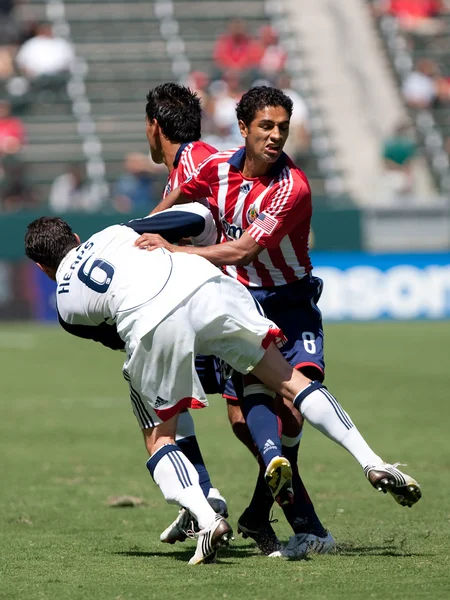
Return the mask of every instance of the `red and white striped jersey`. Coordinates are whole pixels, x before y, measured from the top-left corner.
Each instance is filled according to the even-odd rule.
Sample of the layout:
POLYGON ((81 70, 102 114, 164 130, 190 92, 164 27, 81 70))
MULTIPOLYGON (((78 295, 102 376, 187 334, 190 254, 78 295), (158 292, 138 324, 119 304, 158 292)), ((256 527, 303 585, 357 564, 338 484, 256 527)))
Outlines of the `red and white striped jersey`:
POLYGON ((206 196, 217 206, 222 229, 222 242, 238 239, 245 231, 264 249, 252 263, 246 266, 226 266, 227 273, 249 287, 269 287, 282 285, 300 279, 312 269, 308 249, 308 242, 312 212, 311 193, 307 177, 284 153, 264 177, 244 178, 240 170, 245 158, 245 147, 215 154, 206 159, 199 167, 198 171, 180 185, 182 193, 193 200, 206 196))
POLYGON ((217 152, 215 148, 207 144, 200 140, 197 141, 181 144, 176 154, 173 166, 173 169, 168 178, 163 197, 166 197, 171 191, 175 189, 191 175, 193 174, 201 163, 203 161, 211 155, 217 152))

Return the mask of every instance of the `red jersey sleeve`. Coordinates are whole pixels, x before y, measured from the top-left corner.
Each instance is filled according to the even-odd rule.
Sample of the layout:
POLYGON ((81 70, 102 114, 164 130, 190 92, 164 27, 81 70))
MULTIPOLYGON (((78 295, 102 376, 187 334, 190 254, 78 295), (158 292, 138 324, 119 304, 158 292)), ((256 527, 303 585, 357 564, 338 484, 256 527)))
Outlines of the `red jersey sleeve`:
POLYGON ((302 181, 295 182, 289 191, 290 182, 288 181, 276 187, 267 198, 263 200, 260 214, 246 231, 260 246, 270 249, 278 247, 282 239, 289 234, 301 223, 308 222, 308 228, 312 214, 311 193, 308 185, 302 181))
POLYGON ((198 200, 212 196, 211 194, 210 180, 214 171, 214 166, 211 160, 207 159, 199 165, 197 170, 182 183, 180 185, 181 193, 193 201, 198 200))

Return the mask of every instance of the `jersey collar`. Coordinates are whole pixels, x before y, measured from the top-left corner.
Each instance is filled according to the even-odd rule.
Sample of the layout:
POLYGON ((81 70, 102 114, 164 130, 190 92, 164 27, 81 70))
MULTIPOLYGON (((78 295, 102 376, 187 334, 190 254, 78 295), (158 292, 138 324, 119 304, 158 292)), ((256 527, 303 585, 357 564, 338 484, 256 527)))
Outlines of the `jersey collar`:
MULTIPOLYGON (((266 176, 271 177, 275 177, 279 175, 282 170, 286 165, 287 161, 287 156, 283 151, 278 160, 274 163, 266 174, 266 176)), ((239 171, 244 162, 246 153, 245 151, 245 147, 241 147, 233 154, 227 162, 239 171)))
POLYGON ((184 150, 191 142, 187 142, 180 145, 179 149, 177 150, 173 164, 173 166, 175 169, 178 165, 181 155, 184 150))

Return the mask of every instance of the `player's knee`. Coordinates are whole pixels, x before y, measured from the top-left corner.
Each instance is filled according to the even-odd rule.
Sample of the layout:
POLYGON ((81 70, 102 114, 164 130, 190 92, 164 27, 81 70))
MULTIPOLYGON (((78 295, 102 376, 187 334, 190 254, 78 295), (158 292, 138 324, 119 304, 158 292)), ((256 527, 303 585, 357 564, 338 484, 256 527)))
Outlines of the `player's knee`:
POLYGON ((164 424, 162 425, 152 428, 142 430, 145 444, 148 454, 151 456, 160 448, 164 445, 169 444, 175 444, 175 435, 171 432, 163 432, 164 424))

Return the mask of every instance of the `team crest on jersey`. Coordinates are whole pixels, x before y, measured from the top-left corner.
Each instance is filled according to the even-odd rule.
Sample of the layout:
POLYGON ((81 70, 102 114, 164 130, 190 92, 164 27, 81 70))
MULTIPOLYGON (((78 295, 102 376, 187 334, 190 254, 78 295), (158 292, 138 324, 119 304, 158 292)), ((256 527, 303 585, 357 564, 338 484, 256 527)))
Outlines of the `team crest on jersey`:
POLYGON ((249 223, 253 223, 254 221, 258 216, 258 212, 255 204, 254 204, 250 206, 247 212, 247 222, 249 223))

